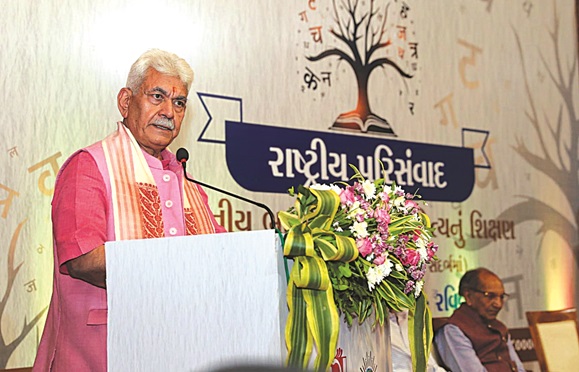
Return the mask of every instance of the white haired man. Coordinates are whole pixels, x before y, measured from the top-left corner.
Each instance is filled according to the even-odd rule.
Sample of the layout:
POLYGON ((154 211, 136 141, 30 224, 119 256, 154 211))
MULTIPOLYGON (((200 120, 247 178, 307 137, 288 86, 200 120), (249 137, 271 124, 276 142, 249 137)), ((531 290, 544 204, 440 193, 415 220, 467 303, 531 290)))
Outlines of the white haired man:
POLYGON ((188 94, 193 78, 193 72, 187 62, 174 54, 153 48, 140 56, 130 69, 126 86, 117 94, 117 105, 123 119, 115 131, 103 140, 76 152, 64 163, 57 177, 52 205, 52 214, 54 245, 54 280, 52 297, 45 327, 33 369, 35 371, 107 371, 106 351, 107 319, 105 241, 140 239, 213 233, 226 231, 216 221, 207 203, 207 196, 200 187, 184 180, 182 166, 167 148, 178 135, 185 114, 188 94))
POLYGON ((514 348, 506 325, 496 318, 508 296, 505 292, 503 284, 498 276, 486 268, 479 268, 465 272, 459 283, 459 294, 466 299, 442 327, 436 332, 435 340, 438 351, 443 362, 452 372, 506 372, 510 371, 521 372, 525 370, 514 348))

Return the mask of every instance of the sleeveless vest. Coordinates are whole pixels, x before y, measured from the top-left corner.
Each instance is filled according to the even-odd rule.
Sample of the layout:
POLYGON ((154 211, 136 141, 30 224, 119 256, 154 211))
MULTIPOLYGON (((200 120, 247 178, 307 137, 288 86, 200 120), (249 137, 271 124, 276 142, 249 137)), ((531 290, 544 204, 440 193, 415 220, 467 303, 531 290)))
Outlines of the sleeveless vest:
POLYGON ((481 318, 479 314, 463 303, 453 314, 448 320, 447 324, 452 324, 459 327, 461 330, 472 343, 475 351, 482 364, 490 372, 513 371, 517 370, 515 362, 511 361, 507 344, 508 336, 508 329, 503 323, 497 320, 488 320, 481 318))

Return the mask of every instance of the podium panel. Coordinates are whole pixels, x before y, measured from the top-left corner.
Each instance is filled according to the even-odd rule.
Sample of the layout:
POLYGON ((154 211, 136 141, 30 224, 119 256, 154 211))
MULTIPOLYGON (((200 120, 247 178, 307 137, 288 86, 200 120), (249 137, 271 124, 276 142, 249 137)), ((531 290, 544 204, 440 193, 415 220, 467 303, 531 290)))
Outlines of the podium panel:
POLYGON ((106 243, 108 309, 108 371, 210 371, 224 365, 258 363, 282 365, 286 354, 283 332, 287 311, 285 295, 286 280, 280 243, 274 230, 257 231, 126 241, 106 243))
POLYGON ((355 322, 350 327, 342 320, 340 327, 340 331, 335 358, 330 368, 331 372, 371 371, 388 372, 392 372, 390 326, 387 320, 382 327, 377 324, 373 326, 374 318, 365 320, 364 324, 360 325, 355 322))

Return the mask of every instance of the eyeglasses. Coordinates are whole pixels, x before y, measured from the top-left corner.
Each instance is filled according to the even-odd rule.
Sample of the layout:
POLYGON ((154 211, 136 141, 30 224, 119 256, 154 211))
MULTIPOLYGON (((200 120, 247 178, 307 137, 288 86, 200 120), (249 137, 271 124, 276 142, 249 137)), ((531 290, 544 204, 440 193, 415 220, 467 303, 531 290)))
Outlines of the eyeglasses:
POLYGON ((483 291, 476 289, 470 289, 468 290, 482 294, 483 296, 491 301, 496 300, 494 299, 500 298, 502 302, 503 301, 509 300, 508 299, 510 295, 506 293, 499 294, 494 292, 483 291))

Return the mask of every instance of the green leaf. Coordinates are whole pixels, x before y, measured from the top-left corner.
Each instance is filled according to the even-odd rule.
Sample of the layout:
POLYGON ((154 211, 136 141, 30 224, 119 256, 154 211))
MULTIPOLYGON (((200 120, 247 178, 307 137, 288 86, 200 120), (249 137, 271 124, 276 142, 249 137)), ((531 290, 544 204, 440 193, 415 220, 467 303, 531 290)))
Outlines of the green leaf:
POLYGON ((409 309, 413 308, 415 306, 415 302, 414 297, 412 297, 404 293, 402 289, 395 285, 393 285, 389 288, 391 288, 395 295, 398 300, 404 308, 409 309))
POLYGON ((430 351, 430 347, 432 340, 432 320, 429 308, 426 303, 426 299, 424 293, 423 292, 416 300, 416 307, 409 311, 408 331, 411 354, 414 356, 413 361, 413 370, 415 371, 422 372, 427 370, 427 362, 430 351))
POLYGON ((352 272, 348 264, 342 264, 344 265, 339 265, 338 268, 339 272, 345 277, 348 278, 352 276, 352 272))
POLYGON ((376 306, 376 322, 381 325, 385 324, 384 323, 385 315, 385 310, 383 306, 381 296, 378 294, 375 295, 375 300, 374 302, 376 306))
POLYGON ((278 213, 278 217, 283 228, 287 230, 288 230, 293 226, 300 223, 300 220, 297 214, 290 213, 285 211, 281 211, 278 213))
POLYGON ((389 282, 385 280, 378 285, 375 289, 388 303, 395 303, 397 302, 397 298, 395 294, 391 288, 389 282))

